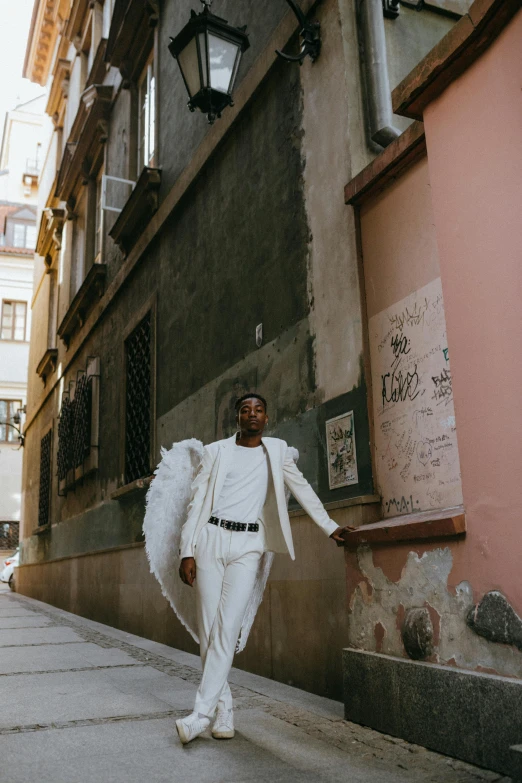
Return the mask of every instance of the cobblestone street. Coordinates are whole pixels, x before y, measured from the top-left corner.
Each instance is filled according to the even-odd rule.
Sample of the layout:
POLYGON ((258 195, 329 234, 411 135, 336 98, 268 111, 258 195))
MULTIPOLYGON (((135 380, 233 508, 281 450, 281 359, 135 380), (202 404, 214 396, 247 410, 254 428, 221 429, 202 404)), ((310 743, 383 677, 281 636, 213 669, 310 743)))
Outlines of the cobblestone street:
POLYGON ((294 781, 369 783, 394 783, 400 781, 431 781, 439 783, 472 783, 476 781, 509 781, 503 777, 342 720, 342 705, 239 670, 232 670, 231 681, 236 704, 236 739, 219 742, 207 734, 182 748, 173 721, 190 710, 199 676, 199 662, 195 656, 85 619, 4 590, 0 594, 0 676, 3 680, 0 743, 3 772, 1 779, 13 783, 82 783, 93 780, 113 782, 196 780, 200 783, 263 781, 290 783, 294 781))

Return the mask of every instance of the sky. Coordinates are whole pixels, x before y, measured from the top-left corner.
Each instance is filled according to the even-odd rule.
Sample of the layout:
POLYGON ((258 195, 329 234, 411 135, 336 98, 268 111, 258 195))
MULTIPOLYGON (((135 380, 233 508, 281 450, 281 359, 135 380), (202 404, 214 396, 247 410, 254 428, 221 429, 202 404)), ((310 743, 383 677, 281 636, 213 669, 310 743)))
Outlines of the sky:
POLYGON ((41 86, 33 84, 28 80, 22 78, 22 72, 34 0, 0 0, 0 17, 2 21, 0 28, 0 135, 3 128, 6 111, 14 108, 17 104, 22 103, 43 94, 44 90, 41 86))

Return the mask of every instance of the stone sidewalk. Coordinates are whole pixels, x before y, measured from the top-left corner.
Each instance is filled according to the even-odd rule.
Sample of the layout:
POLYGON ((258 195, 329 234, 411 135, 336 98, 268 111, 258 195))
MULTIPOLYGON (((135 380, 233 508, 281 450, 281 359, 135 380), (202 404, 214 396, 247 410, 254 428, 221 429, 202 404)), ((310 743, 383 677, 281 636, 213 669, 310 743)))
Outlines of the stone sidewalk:
POLYGON ((341 704, 256 676, 233 669, 231 680, 236 706, 236 739, 216 742, 209 732, 183 748, 176 735, 174 720, 191 710, 199 675, 199 661, 195 656, 76 616, 39 602, 4 590, 0 594, 0 711, 0 780, 12 783, 135 783, 172 783, 194 781, 198 783, 298 783, 398 783, 404 781, 443 783, 468 783, 510 780, 490 771, 486 771, 345 721, 341 704))

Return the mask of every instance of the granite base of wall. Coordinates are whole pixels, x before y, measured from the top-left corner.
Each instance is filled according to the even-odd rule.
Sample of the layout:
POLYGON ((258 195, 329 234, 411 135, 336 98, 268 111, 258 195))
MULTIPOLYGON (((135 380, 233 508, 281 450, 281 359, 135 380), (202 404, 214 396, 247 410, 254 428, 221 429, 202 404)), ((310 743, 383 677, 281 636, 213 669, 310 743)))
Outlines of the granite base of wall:
POLYGON ((518 775, 515 756, 510 747, 522 743, 522 681, 514 679, 404 659, 348 648, 343 650, 344 697, 346 719, 425 747, 513 777, 518 775))

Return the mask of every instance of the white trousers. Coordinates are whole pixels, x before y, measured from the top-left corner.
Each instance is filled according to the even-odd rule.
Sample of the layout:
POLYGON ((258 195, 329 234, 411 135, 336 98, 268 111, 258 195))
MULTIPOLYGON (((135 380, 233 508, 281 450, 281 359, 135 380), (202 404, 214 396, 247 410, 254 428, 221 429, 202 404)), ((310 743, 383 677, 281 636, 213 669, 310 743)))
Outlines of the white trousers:
POLYGON ((196 697, 194 711, 212 717, 219 701, 226 710, 232 708, 232 697, 227 680, 231 666, 242 622, 256 579, 260 559, 265 549, 263 532, 228 531, 207 522, 199 533, 195 549, 199 639, 203 671, 202 679, 196 697))

